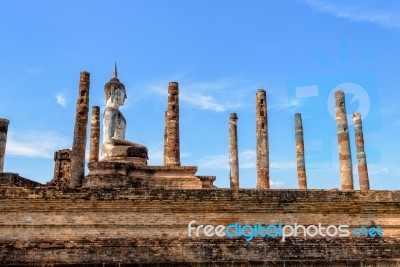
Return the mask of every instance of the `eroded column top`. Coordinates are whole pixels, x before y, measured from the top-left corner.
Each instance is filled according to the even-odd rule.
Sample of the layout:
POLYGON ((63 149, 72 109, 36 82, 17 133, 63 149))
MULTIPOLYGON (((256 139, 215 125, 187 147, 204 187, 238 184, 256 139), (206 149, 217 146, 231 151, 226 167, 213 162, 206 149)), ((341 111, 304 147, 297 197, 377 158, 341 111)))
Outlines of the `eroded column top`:
POLYGON ((8 126, 10 122, 9 120, 2 118, 0 118, 0 132, 7 132, 8 126))
POLYGON ((302 126, 302 122, 301 113, 295 113, 295 125, 298 126, 302 126))
POLYGON ((362 121, 361 120, 361 114, 359 112, 355 112, 354 114, 353 112, 353 119, 355 123, 362 121))
POLYGON ((238 119, 237 114, 238 113, 231 113, 230 115, 230 119, 233 120, 237 120, 238 119))

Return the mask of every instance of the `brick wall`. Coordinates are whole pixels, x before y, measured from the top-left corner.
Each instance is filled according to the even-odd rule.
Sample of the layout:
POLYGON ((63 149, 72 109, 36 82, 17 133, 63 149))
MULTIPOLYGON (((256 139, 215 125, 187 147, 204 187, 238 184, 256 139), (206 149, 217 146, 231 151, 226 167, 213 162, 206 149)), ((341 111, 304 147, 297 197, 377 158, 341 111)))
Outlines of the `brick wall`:
POLYGON ((31 189, 16 187, 0 187, 0 260, 4 265, 23 264, 76 264, 80 263, 101 264, 128 264, 137 263, 154 265, 175 262, 191 265, 230 266, 234 264, 249 264, 262 266, 266 263, 275 262, 276 266, 322 266, 326 265, 353 266, 384 264, 397 267, 400 263, 400 191, 368 191, 284 190, 242 190, 235 192, 225 189, 189 190, 151 190, 117 189, 102 190, 88 189, 62 191, 46 187, 31 189), (210 237, 188 238, 188 222, 196 219, 197 224, 226 225, 237 222, 243 224, 274 223, 311 225, 315 224, 330 225, 349 224, 351 228, 378 226, 383 229, 383 237, 310 238, 292 237, 283 242, 278 238, 257 237, 248 243, 243 237, 210 237))

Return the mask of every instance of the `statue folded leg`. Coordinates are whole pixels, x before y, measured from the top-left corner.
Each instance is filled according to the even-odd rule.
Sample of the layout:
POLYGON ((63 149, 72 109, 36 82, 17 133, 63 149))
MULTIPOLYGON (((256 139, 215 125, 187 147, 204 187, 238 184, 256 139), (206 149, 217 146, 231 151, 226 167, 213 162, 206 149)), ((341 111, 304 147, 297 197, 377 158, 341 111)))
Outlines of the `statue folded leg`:
POLYGON ((128 140, 121 139, 113 137, 110 141, 112 141, 108 144, 104 144, 103 147, 103 153, 107 158, 118 157, 118 158, 125 157, 139 157, 148 159, 148 151, 146 147, 140 144, 128 141, 128 140))

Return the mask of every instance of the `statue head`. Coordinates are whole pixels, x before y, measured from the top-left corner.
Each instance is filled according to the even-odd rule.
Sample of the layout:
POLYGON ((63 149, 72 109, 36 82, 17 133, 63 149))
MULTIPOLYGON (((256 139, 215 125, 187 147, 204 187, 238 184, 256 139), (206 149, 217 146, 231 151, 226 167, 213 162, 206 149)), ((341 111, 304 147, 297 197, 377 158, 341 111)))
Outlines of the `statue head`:
POLYGON ((112 77, 109 82, 105 84, 104 90, 105 90, 106 99, 107 103, 114 103, 118 105, 118 106, 122 106, 124 104, 125 100, 127 97, 125 88, 124 84, 119 81, 117 73, 117 67, 115 62, 114 67, 114 71, 112 77))
POLYGON ((123 83, 121 83, 117 77, 113 77, 107 84, 106 82, 104 89, 106 97, 106 101, 108 101, 111 96, 112 93, 118 89, 120 91, 124 94, 124 99, 127 99, 125 87, 123 83))
POLYGON ((121 90, 120 88, 115 88, 117 89, 112 89, 111 92, 110 99, 111 97, 111 102, 117 104, 118 106, 122 106, 124 104, 126 97, 126 95, 125 90, 121 90))

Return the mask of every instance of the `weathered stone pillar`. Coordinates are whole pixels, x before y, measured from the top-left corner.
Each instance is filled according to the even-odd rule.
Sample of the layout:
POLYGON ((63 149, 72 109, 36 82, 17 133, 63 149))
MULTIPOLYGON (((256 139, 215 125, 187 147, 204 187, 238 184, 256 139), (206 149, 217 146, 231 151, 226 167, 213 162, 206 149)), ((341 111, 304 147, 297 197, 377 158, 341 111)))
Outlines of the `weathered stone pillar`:
POLYGON ((229 132, 229 152, 230 174, 230 188, 236 190, 240 189, 239 188, 239 170, 238 149, 237 127, 237 120, 238 118, 236 113, 231 113, 230 115, 229 132))
POLYGON ((179 127, 179 90, 177 82, 170 82, 168 88, 168 103, 165 121, 166 124, 165 129, 164 155, 164 166, 180 166, 180 150, 179 127))
POLYGON ((6 119, 0 118, 0 173, 3 173, 4 168, 4 164, 6 145, 7 138, 8 126, 10 121, 6 119))
POLYGON ((99 154, 100 134, 100 107, 98 106, 93 106, 92 109, 91 125, 90 144, 90 149, 89 162, 97 162, 99 159, 99 154))
POLYGON ((167 144, 167 128, 168 130, 167 123, 167 113, 169 112, 165 111, 164 116, 164 166, 166 163, 166 150, 165 148, 167 144))
POLYGON ((90 77, 90 73, 86 72, 80 72, 79 94, 77 102, 76 115, 74 134, 74 137, 71 156, 71 175, 69 187, 73 188, 82 186, 82 181, 84 177, 85 167, 85 152, 86 146, 88 117, 89 103, 89 95, 90 77))
POLYGON ((339 158, 340 166, 340 170, 341 182, 342 190, 354 190, 353 181, 352 162, 351 155, 349 133, 348 128, 348 124, 346 114, 345 99, 345 95, 343 91, 340 90, 335 92, 336 108, 336 119, 338 135, 339 158))
POLYGON ((370 189, 367 164, 366 155, 364 148, 364 142, 362 124, 361 114, 357 112, 353 114, 353 118, 355 133, 356 148, 357 152, 358 169, 360 188, 360 190, 370 190, 370 189))
POLYGON ((296 112, 295 117, 295 129, 296 151, 296 157, 297 167, 298 181, 299 189, 307 189, 307 184, 306 169, 305 164, 304 149, 303 128, 301 114, 296 112))
POLYGON ((256 94, 256 155, 257 177, 257 189, 270 189, 269 166, 269 155, 268 132, 268 125, 267 106, 266 91, 262 89, 259 89, 256 94))

